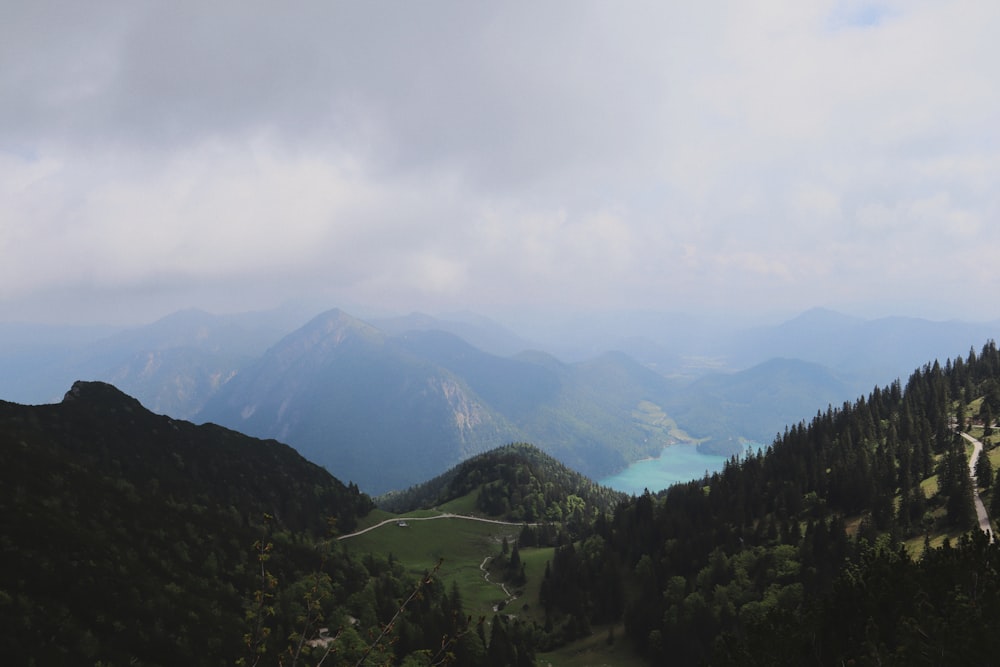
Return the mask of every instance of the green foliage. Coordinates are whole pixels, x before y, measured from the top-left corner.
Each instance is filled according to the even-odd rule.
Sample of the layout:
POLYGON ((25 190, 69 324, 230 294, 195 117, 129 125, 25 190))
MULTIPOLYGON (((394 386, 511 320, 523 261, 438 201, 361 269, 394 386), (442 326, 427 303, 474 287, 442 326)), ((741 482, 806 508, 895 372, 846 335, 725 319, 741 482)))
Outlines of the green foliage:
POLYGON ((330 649, 328 664, 354 664, 367 650, 370 664, 404 661, 410 653, 429 652, 436 663, 459 651, 455 642, 468 628, 460 600, 451 601, 438 581, 423 579, 419 585, 399 566, 376 558, 361 562, 329 538, 331 529, 353 526, 372 506, 370 500, 279 443, 258 441, 211 425, 198 427, 151 413, 107 384, 77 383, 62 404, 31 407, 0 402, 0 511, 6 517, 0 543, 0 650, 9 664, 139 664, 232 665, 240 658, 244 664, 314 664, 330 649), (322 627, 330 629, 330 643, 311 646, 322 627))
MULTIPOLYGON (((630 645, 652 664, 989 664, 1000 649, 995 633, 983 632, 1000 614, 1000 547, 973 528, 972 493, 966 449, 951 425, 983 411, 1000 378, 1000 354, 991 342, 978 354, 923 366, 910 377, 790 427, 767 448, 700 480, 627 500, 578 476, 526 444, 509 445, 472 459, 426 484, 386 501, 413 507, 474 499, 479 512, 525 522, 521 527, 505 526, 487 546, 476 544, 470 563, 500 551, 492 572, 537 594, 537 611, 473 624, 463 609, 470 589, 447 588, 432 567, 414 572, 389 553, 345 552, 344 543, 328 540, 326 516, 342 529, 371 507, 369 500, 283 448, 209 426, 197 427, 153 415, 105 386, 79 385, 61 406, 0 406, 0 508, 11 524, 0 538, 0 620, 7 629, 0 651, 16 663, 64 663, 79 656, 92 663, 224 664, 243 654, 245 663, 330 659, 323 664, 532 664, 536 652, 594 634, 607 647, 602 627, 625 623, 613 646, 630 645), (924 536, 925 547, 914 561, 901 544, 924 536), (321 624, 334 630, 325 645, 309 646, 321 624), (534 544, 554 544, 550 553, 525 548, 534 544)), ((446 558, 460 532, 443 518, 389 534, 423 544, 420 558, 446 558), (451 534, 420 542, 418 533, 431 526, 451 534)), ((988 457, 977 462, 977 484, 985 488, 992 475, 988 457)), ((382 529, 345 541, 374 544, 382 529)))
POLYGON ((592 597, 616 577, 626 592, 623 613, 627 636, 650 663, 697 664, 863 664, 917 664, 930 655, 934 664, 982 664, 993 649, 991 638, 971 636, 968 630, 949 634, 966 611, 974 617, 1000 603, 994 564, 997 550, 977 531, 958 546, 926 547, 922 561, 912 562, 897 540, 929 531, 958 533, 973 528, 972 489, 964 445, 949 426, 972 398, 992 389, 1000 372, 1000 355, 992 342, 978 356, 927 365, 913 373, 905 388, 898 382, 787 429, 766 452, 729 462, 722 471, 691 483, 677 485, 655 496, 646 494, 618 507, 608 528, 595 529, 622 565, 594 578, 581 554, 587 543, 560 546, 545 576, 541 599, 546 608, 594 620, 592 597), (925 482, 933 474, 937 480, 932 497, 924 496, 925 482))
POLYGON ((983 447, 980 452, 975 464, 975 470, 977 485, 984 490, 990 489, 993 481, 993 470, 987 449, 983 447))
MULTIPOLYGON (((524 443, 513 443, 470 458, 437 478, 403 492, 389 494, 376 499, 381 508, 400 513, 423 507, 438 506, 471 493, 476 493, 475 507, 484 514, 514 522, 550 522, 563 524, 574 536, 584 533, 600 514, 608 513, 627 497, 623 494, 602 486, 571 470, 534 446, 524 443)), ((523 536, 522 545, 532 545, 551 542, 552 533, 542 529, 533 534, 523 536)))

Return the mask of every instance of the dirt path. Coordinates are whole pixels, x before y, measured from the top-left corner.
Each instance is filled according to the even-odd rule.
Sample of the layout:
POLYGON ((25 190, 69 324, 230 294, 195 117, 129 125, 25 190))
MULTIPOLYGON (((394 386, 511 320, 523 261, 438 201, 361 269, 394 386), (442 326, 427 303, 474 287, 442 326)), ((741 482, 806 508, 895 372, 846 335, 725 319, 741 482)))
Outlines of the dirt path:
MULTIPOLYGON (((492 556, 486 556, 479 567, 482 572, 485 581, 500 587, 506 597, 504 604, 506 606, 518 598, 509 591, 504 583, 495 583, 491 581, 490 582, 489 573, 486 568, 487 563, 494 557, 492 556)), ((497 613, 500 609, 500 605, 493 605, 493 611, 497 613)))
POLYGON ((342 540, 360 535, 388 524, 403 522, 423 521, 443 519, 457 519, 474 521, 509 526, 537 525, 539 524, 529 524, 509 522, 472 516, 449 513, 444 513, 439 515, 427 517, 397 517, 384 520, 379 523, 364 529, 345 535, 340 536, 336 539, 342 540))
POLYGON ((969 472, 972 482, 974 498, 974 502, 979 524, 981 530, 991 535, 991 542, 993 538, 991 525, 989 516, 979 494, 976 482, 976 476, 975 471, 976 463, 983 447, 983 443, 970 435, 963 432, 962 437, 973 444, 973 451, 969 463, 969 472))

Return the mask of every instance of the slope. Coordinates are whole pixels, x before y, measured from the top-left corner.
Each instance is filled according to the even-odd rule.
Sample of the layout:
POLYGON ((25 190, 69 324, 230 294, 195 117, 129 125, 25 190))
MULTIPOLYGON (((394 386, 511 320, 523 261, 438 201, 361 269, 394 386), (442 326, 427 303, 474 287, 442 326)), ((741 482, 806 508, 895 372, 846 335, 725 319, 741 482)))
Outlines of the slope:
MULTIPOLYGON (((1000 545, 979 529, 974 510, 968 451, 956 427, 978 435, 994 428, 1000 382, 1000 352, 992 341, 977 354, 923 365, 904 385, 898 381, 788 428, 766 452, 728 463, 722 471, 653 495, 645 494, 617 508, 611 525, 599 530, 592 551, 621 561, 618 572, 599 571, 582 558, 558 564, 560 549, 553 560, 548 602, 566 614, 607 620, 605 609, 596 603, 612 578, 629 593, 621 613, 627 635, 651 664, 769 665, 774 664, 991 664, 1000 646, 995 633, 984 631, 1000 611, 1000 545)), ((976 484, 996 487, 988 475, 977 475, 976 484)), ((997 507, 996 490, 987 505, 997 507)))
POLYGON ((737 373, 708 375, 693 382, 682 392, 678 392, 667 401, 667 411, 692 434, 707 440, 698 447, 703 451, 729 456, 743 451, 738 439, 744 438, 761 443, 770 443, 785 427, 811 417, 816 411, 830 405, 840 405, 851 393, 850 388, 827 368, 819 364, 790 359, 776 358, 737 373))
MULTIPOLYGON (((0 401, 0 514, 5 517, 0 550, 0 649, 11 664, 66 664, 73 662, 128 664, 228 664, 243 651, 244 606, 255 587, 253 543, 269 532, 282 546, 271 567, 283 578, 282 588, 321 565, 314 543, 333 526, 348 530, 371 506, 370 500, 279 443, 262 441, 214 426, 198 426, 153 414, 109 384, 77 382, 59 404, 29 407, 0 401)), ((330 573, 350 565, 339 559, 330 573)))
POLYGON ((535 446, 525 443, 513 443, 474 456, 429 481, 414 486, 404 491, 393 492, 377 498, 376 503, 382 508, 392 512, 399 513, 440 506, 471 494, 474 498, 473 509, 483 515, 518 522, 565 521, 570 525, 584 525, 599 513, 608 513, 627 496, 599 485, 583 475, 567 467, 535 446))

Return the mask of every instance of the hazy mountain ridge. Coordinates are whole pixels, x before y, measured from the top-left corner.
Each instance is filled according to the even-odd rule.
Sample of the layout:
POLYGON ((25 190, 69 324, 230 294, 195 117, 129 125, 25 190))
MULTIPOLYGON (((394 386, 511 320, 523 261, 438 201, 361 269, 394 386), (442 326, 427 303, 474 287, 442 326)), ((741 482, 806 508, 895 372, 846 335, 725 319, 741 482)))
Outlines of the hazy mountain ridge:
MULTIPOLYGON (((11 398, 24 402, 50 402, 78 376, 113 382, 160 414, 213 421, 289 442, 336 473, 367 480, 373 454, 386 460, 377 473, 399 488, 435 474, 467 456, 512 441, 530 441, 592 477, 601 478, 673 441, 660 415, 672 419, 711 452, 730 454, 739 450, 740 437, 767 443, 789 424, 811 416, 817 407, 849 400, 886 378, 905 376, 923 359, 947 356, 991 335, 995 325, 888 318, 868 321, 817 308, 781 324, 738 332, 716 326, 700 337, 684 333, 684 321, 676 316, 639 318, 648 331, 636 332, 635 323, 623 317, 617 339, 612 334, 617 321, 609 316, 591 333, 581 320, 569 341, 582 347, 590 334, 595 340, 618 341, 627 352, 603 352, 569 363, 534 347, 509 355, 489 353, 461 335, 510 351, 526 341, 489 319, 467 315, 437 318, 420 314, 378 320, 386 330, 334 309, 293 330, 294 312, 216 316, 196 310, 181 311, 144 327, 99 336, 100 330, 48 328, 32 337, 32 328, 4 325, 0 330, 9 348, 0 352, 0 369, 11 398), (712 349, 716 356, 697 358, 690 355, 712 349)), ((372 491, 387 490, 378 479, 372 491)))
POLYGON ((676 420, 701 438, 711 438, 702 446, 711 452, 729 455, 741 449, 735 438, 742 437, 767 445, 785 428, 812 417, 820 406, 839 405, 850 396, 850 385, 820 364, 793 359, 775 358, 743 371, 729 374, 711 374, 696 380, 672 397, 666 406, 676 420))
POLYGON ((9 343, 0 354, 0 369, 7 368, 4 398, 27 404, 58 402, 64 388, 79 378, 107 381, 138 397, 153 411, 179 418, 190 418, 199 411, 209 397, 241 368, 253 360, 282 335, 280 314, 272 318, 253 313, 230 315, 213 315, 194 308, 174 313, 143 327, 108 331, 97 329, 105 335, 93 335, 94 328, 46 327, 47 334, 32 342, 37 335, 34 328, 9 329, 9 343))
POLYGON ((475 452, 515 439, 516 431, 469 390, 460 378, 406 350, 379 330, 336 309, 320 315, 304 327, 284 338, 224 387, 208 404, 199 417, 254 433, 265 434, 294 444, 304 455, 359 483, 365 490, 384 491, 425 478, 475 452))
POLYGON ((997 338, 1000 333, 1000 322, 967 322, 955 321, 939 322, 910 317, 887 317, 867 320, 824 309, 813 309, 778 325, 751 329, 730 342, 729 363, 739 370, 773 357, 796 359, 826 366, 848 383, 853 394, 862 394, 889 379, 903 378, 930 359, 939 359, 967 353, 970 347, 981 345, 981 341, 997 338))
POLYGON ((373 318, 366 321, 392 336, 399 336, 413 332, 444 332, 460 338, 476 348, 498 356, 510 356, 532 346, 530 342, 491 319, 470 313, 466 313, 437 317, 417 312, 404 316, 392 318, 373 318))

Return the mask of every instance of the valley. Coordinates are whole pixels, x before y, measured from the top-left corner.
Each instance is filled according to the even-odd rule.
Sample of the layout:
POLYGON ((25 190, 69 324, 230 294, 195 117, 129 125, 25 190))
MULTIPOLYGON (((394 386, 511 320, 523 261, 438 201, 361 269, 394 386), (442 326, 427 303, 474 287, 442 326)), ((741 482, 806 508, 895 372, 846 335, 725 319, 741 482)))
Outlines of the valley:
POLYGON ((998 2, 525 2, 42 2, 4 2, 0 44, 0 667, 986 667, 1000 664, 1000 271, 1000 89, 996 81, 998 2))
MULTIPOLYGON (((232 400, 241 420, 292 429, 310 405, 333 426, 363 424, 360 397, 413 426, 405 453, 376 447, 389 431, 375 431, 363 453, 389 474, 393 464, 423 478, 372 497, 354 480, 343 481, 277 438, 259 439, 213 423, 197 424, 150 411, 139 401, 104 382, 74 382, 58 404, 26 405, 0 401, 0 510, 8 523, 0 542, 0 649, 18 663, 51 663, 82 656, 93 662, 160 664, 278 663, 280 654, 308 664, 599 664, 798 664, 805 655, 826 666, 849 661, 920 664, 919 656, 935 654, 975 665, 999 649, 993 635, 968 631, 1000 613, 1000 545, 989 538, 1000 515, 1000 353, 992 341, 969 354, 926 363, 911 374, 783 428, 768 446, 736 440, 741 457, 716 455, 669 404, 678 395, 654 393, 673 382, 618 352, 570 365, 541 352, 497 357, 439 332, 397 338, 338 311, 326 314, 269 347, 265 355, 234 376, 232 400), (443 449, 426 446, 452 417, 417 406, 399 410, 403 395, 428 397, 445 385, 442 405, 461 406, 462 426, 506 423, 512 436, 545 421, 579 450, 518 441, 466 449, 442 472, 443 449), (599 483, 564 461, 609 454, 634 461, 613 484, 599 483), (627 430, 594 449, 625 422, 627 430)), ((735 375, 727 389, 717 378, 685 385, 692 397, 710 389, 724 405, 739 386, 830 376, 808 364, 775 362, 735 375)), ((766 401, 759 397, 740 408, 754 410, 766 401)))

